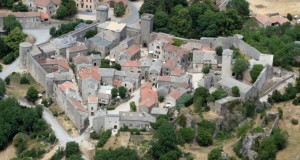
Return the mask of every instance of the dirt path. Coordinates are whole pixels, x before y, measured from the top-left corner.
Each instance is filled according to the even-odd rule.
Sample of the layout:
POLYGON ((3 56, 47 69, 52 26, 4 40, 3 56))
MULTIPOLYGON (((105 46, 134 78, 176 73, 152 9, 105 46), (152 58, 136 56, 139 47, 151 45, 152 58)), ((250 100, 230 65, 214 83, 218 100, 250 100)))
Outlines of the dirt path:
POLYGON ((234 144, 238 142, 240 139, 238 139, 234 141, 226 144, 223 146, 223 151, 229 155, 229 156, 234 157, 238 160, 240 159, 238 158, 233 150, 233 148, 234 144))
POLYGON ((7 160, 11 159, 15 157, 16 157, 16 153, 15 155, 16 150, 14 146, 12 145, 14 144, 10 144, 5 150, 0 152, 0 157, 1 157, 0 159, 7 160))
POLYGON ((49 160, 55 153, 58 148, 58 146, 56 146, 51 149, 53 150, 49 150, 51 151, 47 153, 43 156, 44 157, 40 159, 43 160, 49 160))

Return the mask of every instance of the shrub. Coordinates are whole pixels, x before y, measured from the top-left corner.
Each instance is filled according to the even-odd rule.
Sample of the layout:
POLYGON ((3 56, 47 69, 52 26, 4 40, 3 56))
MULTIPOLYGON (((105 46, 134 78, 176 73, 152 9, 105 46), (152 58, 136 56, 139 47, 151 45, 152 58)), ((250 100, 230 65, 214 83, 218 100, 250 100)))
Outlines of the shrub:
POLYGON ((298 97, 294 99, 293 102, 294 105, 300 105, 300 97, 298 97))
POLYGON ((97 147, 101 148, 102 147, 104 146, 107 141, 111 136, 112 132, 111 130, 106 130, 108 131, 103 132, 100 137, 98 142, 97 147))
POLYGON ((233 86, 231 90, 232 96, 237 97, 238 97, 240 96, 240 92, 238 87, 236 86, 234 86, 234 88, 233 86))
POLYGON ((202 69, 202 73, 207 74, 208 74, 211 68, 211 65, 206 65, 208 66, 204 66, 202 69))
POLYGON ((254 82, 255 82, 258 77, 263 69, 263 65, 259 64, 255 64, 252 69, 251 68, 250 75, 253 83, 254 82))
POLYGON ((190 105, 193 103, 193 96, 189 94, 184 94, 186 95, 181 96, 178 100, 176 104, 176 107, 180 108, 189 106, 190 105))
POLYGON ((215 130, 215 123, 204 120, 205 121, 200 122, 199 124, 199 128, 198 133, 197 140, 200 146, 208 146, 212 144, 213 142, 213 138, 212 136, 215 130))
POLYGON ((220 47, 216 47, 215 50, 215 51, 218 56, 222 56, 223 50, 222 46, 218 46, 220 47))
POLYGON ((159 101, 160 103, 164 101, 165 97, 163 96, 159 96, 159 101))
POLYGON ((6 85, 10 85, 10 78, 8 77, 6 77, 5 80, 6 85))
POLYGON ((28 78, 24 75, 22 75, 19 82, 21 84, 30 84, 30 82, 28 78))
POLYGON ((77 143, 73 141, 69 142, 67 142, 66 145, 65 154, 66 158, 67 158, 73 155, 80 155, 80 151, 78 143, 77 143))
POLYGON ((95 131, 90 133, 90 138, 95 140, 100 138, 99 137, 99 136, 95 131))
POLYGON ((298 120, 296 119, 291 119, 291 123, 294 125, 298 125, 298 120))
POLYGON ((114 14, 116 17, 120 17, 124 15, 126 11, 126 8, 124 4, 122 3, 124 2, 120 2, 116 4, 115 3, 114 10, 114 14))
POLYGON ((61 160, 63 158, 64 154, 64 150, 61 148, 57 149, 57 150, 53 156, 52 156, 50 160, 61 160))
POLYGON ((94 37, 97 33, 97 31, 95 30, 90 30, 86 32, 85 37, 86 38, 88 39, 94 37))
POLYGON ((189 143, 193 141, 195 136, 195 133, 193 128, 183 128, 179 129, 178 133, 182 138, 183 136, 183 139, 185 143, 189 143))
POLYGON ((32 86, 30 87, 29 87, 26 95, 26 99, 31 102, 35 102, 38 98, 38 96, 39 92, 32 86))
POLYGON ((287 18, 290 22, 291 21, 293 20, 293 16, 289 13, 287 13, 287 18))
POLYGON ((132 112, 136 112, 137 111, 137 107, 134 101, 130 102, 130 109, 132 112))

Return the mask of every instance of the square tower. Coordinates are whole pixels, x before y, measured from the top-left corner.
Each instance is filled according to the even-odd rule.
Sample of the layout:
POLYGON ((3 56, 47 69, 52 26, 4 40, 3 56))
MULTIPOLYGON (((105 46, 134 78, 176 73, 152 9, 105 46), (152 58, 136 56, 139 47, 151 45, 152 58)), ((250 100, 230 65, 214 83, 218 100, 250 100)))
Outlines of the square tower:
POLYGON ((141 17, 141 42, 145 48, 150 41, 151 41, 151 34, 153 31, 154 15, 152 14, 144 13, 141 17))
POLYGON ((224 51, 223 49, 222 58, 222 72, 221 74, 222 78, 229 77, 233 76, 232 75, 232 63, 233 55, 233 51, 229 49, 225 49, 224 51))

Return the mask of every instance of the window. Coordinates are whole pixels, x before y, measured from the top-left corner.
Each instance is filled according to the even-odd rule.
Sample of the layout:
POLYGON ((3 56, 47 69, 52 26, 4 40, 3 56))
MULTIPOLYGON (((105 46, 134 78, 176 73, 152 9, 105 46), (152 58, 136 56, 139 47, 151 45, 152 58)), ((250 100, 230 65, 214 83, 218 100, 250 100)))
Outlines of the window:
POLYGON ((93 110, 93 107, 91 107, 91 110, 93 110))

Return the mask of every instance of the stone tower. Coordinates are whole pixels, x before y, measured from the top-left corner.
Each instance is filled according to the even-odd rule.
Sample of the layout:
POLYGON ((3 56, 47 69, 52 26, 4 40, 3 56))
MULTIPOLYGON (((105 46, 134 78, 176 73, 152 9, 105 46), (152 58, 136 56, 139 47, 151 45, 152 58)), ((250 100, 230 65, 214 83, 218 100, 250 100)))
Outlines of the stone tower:
POLYGON ((229 49, 225 49, 224 51, 223 49, 222 58, 222 75, 221 73, 222 78, 229 77, 233 76, 232 75, 232 63, 233 55, 233 51, 229 49))
POLYGON ((21 59, 19 60, 21 60, 21 64, 20 67, 22 68, 26 68, 26 60, 27 62, 26 58, 27 60, 26 56, 27 52, 29 52, 32 48, 32 44, 27 42, 23 42, 19 44, 19 55, 21 59))
POLYGON ((103 23, 107 21, 108 19, 108 15, 109 7, 105 5, 101 5, 97 7, 96 12, 96 18, 97 22, 103 23))
POLYGON ((149 14, 145 13, 141 16, 141 42, 145 48, 147 45, 151 40, 151 34, 153 30, 154 15, 153 14, 149 14))

